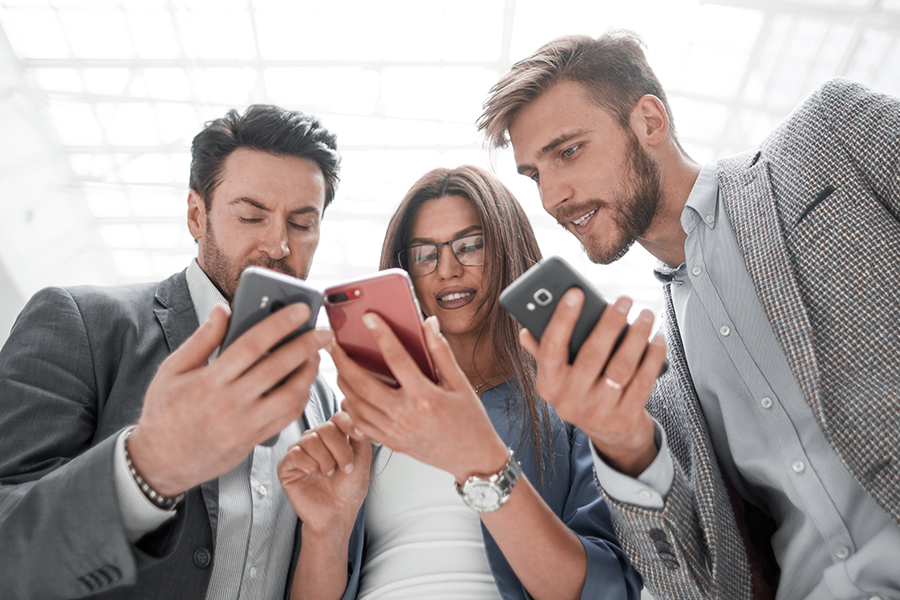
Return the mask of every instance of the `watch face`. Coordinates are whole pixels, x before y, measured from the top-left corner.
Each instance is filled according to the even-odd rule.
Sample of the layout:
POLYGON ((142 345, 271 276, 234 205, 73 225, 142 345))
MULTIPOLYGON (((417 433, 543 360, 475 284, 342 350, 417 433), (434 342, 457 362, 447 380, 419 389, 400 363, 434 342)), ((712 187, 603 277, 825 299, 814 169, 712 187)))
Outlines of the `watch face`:
POLYGON ((498 506, 500 502, 500 494, 495 484, 488 482, 474 482, 469 485, 466 496, 471 506, 477 509, 491 509, 498 506))

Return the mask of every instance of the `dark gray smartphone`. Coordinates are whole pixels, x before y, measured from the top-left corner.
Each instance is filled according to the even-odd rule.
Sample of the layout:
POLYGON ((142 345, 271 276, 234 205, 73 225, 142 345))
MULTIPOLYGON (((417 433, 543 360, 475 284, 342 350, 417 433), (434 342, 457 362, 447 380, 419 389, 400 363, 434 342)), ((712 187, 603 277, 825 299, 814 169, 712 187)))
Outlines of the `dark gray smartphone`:
MULTIPOLYGON (((232 305, 232 315, 220 352, 224 350, 241 335, 273 313, 287 305, 298 302, 305 302, 310 308, 310 317, 302 326, 286 334, 269 352, 316 326, 317 315, 322 305, 323 294, 298 278, 260 267, 251 266, 245 269, 241 275, 232 305)), ((272 446, 278 441, 277 434, 260 445, 272 446)))
MULTIPOLYGON (((569 288, 578 287, 584 292, 585 299, 582 311, 576 323, 569 345, 569 363, 573 363, 581 346, 590 334, 608 304, 591 283, 562 258, 557 256, 550 256, 539 261, 503 291, 499 299, 501 306, 539 340, 561 297, 569 288)), ((627 331, 627 326, 614 344, 613 354, 624 338, 627 331)), ((667 370, 669 364, 664 362, 660 375, 667 370)))

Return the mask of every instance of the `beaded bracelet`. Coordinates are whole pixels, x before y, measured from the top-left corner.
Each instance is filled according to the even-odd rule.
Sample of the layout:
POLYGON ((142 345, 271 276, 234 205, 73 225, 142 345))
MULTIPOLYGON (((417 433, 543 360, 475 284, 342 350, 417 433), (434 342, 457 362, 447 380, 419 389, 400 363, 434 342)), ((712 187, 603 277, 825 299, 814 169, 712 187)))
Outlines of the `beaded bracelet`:
POLYGON ((185 497, 184 493, 172 498, 163 496, 159 494, 150 487, 137 472, 132 463, 128 450, 128 438, 131 434, 132 430, 125 432, 124 443, 124 451, 126 463, 130 473, 133 479, 146 498, 157 507, 164 510, 171 510, 185 497))

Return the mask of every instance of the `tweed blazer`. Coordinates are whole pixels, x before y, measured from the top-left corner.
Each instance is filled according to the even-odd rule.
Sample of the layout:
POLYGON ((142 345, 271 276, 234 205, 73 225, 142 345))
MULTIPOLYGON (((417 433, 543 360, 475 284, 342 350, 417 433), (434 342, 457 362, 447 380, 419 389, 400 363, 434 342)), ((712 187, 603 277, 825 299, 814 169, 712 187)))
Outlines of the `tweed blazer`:
MULTIPOLYGON (((894 520, 900 523, 900 301, 900 125, 900 100, 846 80, 827 81, 766 139, 757 151, 718 162, 718 181, 732 227, 756 292, 805 398, 831 446, 860 484, 894 520)), ((671 370, 659 380, 647 406, 666 432, 675 467, 674 481, 661 510, 648 510, 618 502, 607 495, 620 541, 656 598, 749 598, 767 595, 761 579, 750 575, 756 548, 746 544, 745 507, 722 477, 686 362, 668 288, 665 325, 671 370)))
MULTIPOLYGON (((205 598, 214 558, 218 507, 217 479, 189 491, 174 518, 133 545, 127 541, 116 498, 113 477, 113 456, 117 434, 139 418, 145 391, 161 362, 197 328, 198 323, 183 271, 162 282, 118 287, 48 288, 37 293, 23 310, 0 354, 0 596, 3 600, 69 598, 205 598)), ((334 395, 321 377, 312 388, 305 415, 312 427, 322 423, 336 411, 334 395)), ((299 552, 299 533, 296 537, 290 578, 299 552)))

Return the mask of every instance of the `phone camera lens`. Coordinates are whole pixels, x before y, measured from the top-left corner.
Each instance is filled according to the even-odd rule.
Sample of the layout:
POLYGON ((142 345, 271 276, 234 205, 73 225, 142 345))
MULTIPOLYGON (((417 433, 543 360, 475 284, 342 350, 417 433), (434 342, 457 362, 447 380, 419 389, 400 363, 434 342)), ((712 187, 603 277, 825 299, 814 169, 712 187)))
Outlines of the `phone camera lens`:
POLYGON ((277 301, 272 302, 270 306, 270 312, 275 312, 279 310, 285 306, 285 302, 284 302, 280 300, 275 300, 277 301))
POLYGON ((340 293, 332 294, 328 295, 327 299, 329 303, 334 304, 342 302, 346 302, 348 299, 347 293, 341 292, 340 293))
POLYGON ((549 304, 553 299, 553 295, 546 288, 542 288, 535 292, 533 297, 537 303, 541 306, 545 306, 549 304))

